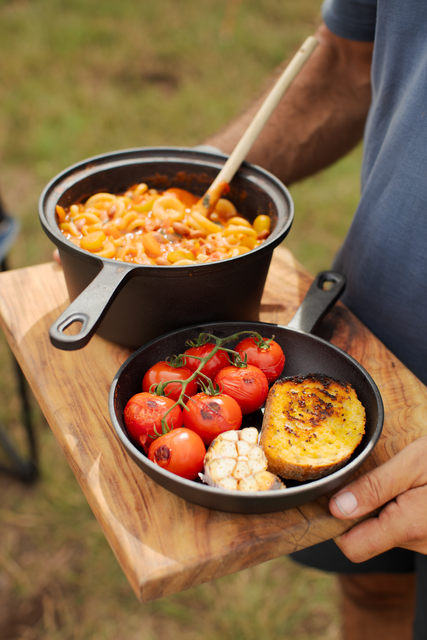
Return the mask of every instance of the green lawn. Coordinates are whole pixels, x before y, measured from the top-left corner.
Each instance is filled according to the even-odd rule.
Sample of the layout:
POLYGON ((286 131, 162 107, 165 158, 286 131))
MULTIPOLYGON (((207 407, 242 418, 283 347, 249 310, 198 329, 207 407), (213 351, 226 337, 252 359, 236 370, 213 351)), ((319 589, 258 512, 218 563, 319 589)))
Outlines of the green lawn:
MULTIPOLYGON (((53 247, 40 228, 36 206, 43 187, 54 175, 71 164, 100 153, 138 146, 167 145, 191 146, 197 144, 241 111, 279 62, 290 56, 320 21, 320 1, 308 0, 198 0, 160 0, 156 2, 73 0, 0 0, 0 187, 6 206, 21 221, 21 234, 9 256, 13 269, 50 260, 53 247)), ((337 640, 340 636, 338 591, 333 577, 297 568, 286 557, 150 604, 140 605, 127 583, 42 415, 33 401, 41 455, 42 479, 30 489, 0 475, 0 638, 74 639, 179 640, 275 640, 291 638, 298 640, 337 640), (27 630, 17 631, 16 620, 27 625, 27 630)), ((327 268, 348 227, 358 198, 361 149, 356 150, 336 166, 290 189, 296 206, 295 224, 285 243, 312 272, 327 268)), ((0 345, 0 419, 15 433, 19 428, 19 416, 9 352, 3 338, 0 345)))

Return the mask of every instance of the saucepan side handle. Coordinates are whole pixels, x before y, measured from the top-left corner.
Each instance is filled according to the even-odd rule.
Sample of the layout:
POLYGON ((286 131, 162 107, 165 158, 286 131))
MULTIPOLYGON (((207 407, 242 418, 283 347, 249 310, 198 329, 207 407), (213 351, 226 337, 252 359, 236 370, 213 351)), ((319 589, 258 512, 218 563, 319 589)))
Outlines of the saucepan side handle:
POLYGON ((331 309, 342 293, 345 287, 346 281, 345 277, 341 273, 332 271, 323 271, 318 274, 312 284, 296 313, 287 326, 293 329, 297 329, 305 332, 310 333, 315 326, 326 314, 331 309))
POLYGON ((102 270, 51 326, 49 332, 51 343, 57 348, 64 350, 77 350, 85 346, 92 338, 109 308, 131 274, 132 270, 128 265, 121 266, 104 264, 102 270), (74 335, 64 334, 65 330, 75 323, 81 323, 79 331, 74 335))

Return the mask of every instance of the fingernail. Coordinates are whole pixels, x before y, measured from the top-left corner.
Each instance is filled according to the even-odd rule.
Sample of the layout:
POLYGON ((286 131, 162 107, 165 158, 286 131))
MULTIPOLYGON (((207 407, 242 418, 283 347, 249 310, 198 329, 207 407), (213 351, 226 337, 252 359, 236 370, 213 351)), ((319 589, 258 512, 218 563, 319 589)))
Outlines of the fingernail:
POLYGON ((335 502, 337 506, 344 516, 349 516, 357 509, 358 505, 357 501, 355 497, 351 492, 347 491, 340 494, 334 498, 335 502))

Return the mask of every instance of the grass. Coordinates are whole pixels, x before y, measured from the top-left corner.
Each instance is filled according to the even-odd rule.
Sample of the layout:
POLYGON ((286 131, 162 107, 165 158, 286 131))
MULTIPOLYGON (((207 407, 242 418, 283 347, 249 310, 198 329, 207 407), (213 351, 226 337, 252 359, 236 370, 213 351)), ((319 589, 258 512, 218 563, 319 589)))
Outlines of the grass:
MULTIPOLYGON (((73 0, 0 0, 0 187, 6 207, 20 220, 22 231, 9 256, 10 267, 17 268, 51 260, 52 246, 41 230, 37 214, 37 201, 44 186, 54 175, 71 164, 100 153, 137 146, 166 145, 193 146, 204 139, 241 111, 281 60, 290 56, 320 21, 319 1, 243 0, 160 0, 156 2, 73 0)), ((302 569, 283 558, 149 604, 138 604, 37 406, 33 401, 33 417, 36 424, 41 455, 41 480, 30 488, 0 475, 0 637, 4 640, 19 638, 116 640, 183 639, 187 640, 252 639, 338 640, 340 636, 339 593, 333 577, 302 569)), ((328 267, 349 225, 358 199, 361 148, 330 169, 291 188, 296 208, 295 224, 285 243, 312 272, 328 267)), ((0 418, 21 445, 19 408, 9 350, 3 338, 0 343, 0 418)))
POLYGON ((0 630, 2 639, 25 637, 59 640, 113 639, 140 640, 168 639, 181 640, 257 640, 261 637, 270 640, 295 637, 301 640, 338 640, 340 629, 337 601, 339 596, 335 582, 331 577, 313 570, 301 570, 285 557, 157 601, 145 604, 138 603, 108 546, 70 470, 58 453, 57 444, 46 429, 41 432, 43 480, 29 489, 10 481, 2 481, 0 555, 0 630), (20 634, 27 625, 29 635, 18 635, 18 619, 21 624, 20 634))

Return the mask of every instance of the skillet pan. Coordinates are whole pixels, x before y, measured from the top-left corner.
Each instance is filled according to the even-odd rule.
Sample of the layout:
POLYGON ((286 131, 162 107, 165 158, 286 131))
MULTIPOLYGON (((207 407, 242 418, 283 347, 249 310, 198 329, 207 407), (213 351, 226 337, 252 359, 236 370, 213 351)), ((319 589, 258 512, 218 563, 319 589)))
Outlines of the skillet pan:
MULTIPOLYGON (((310 333, 339 297, 345 285, 345 278, 340 274, 328 271, 318 274, 296 314, 287 326, 257 322, 222 322, 195 325, 169 333, 146 344, 129 357, 116 374, 110 389, 109 408, 113 426, 124 448, 134 461, 147 475, 169 491, 195 504, 216 510, 239 513, 267 513, 291 508, 312 501, 343 484, 369 456, 378 440, 382 430, 384 418, 383 404, 378 388, 369 374, 356 360, 339 348, 323 339, 310 333), (174 475, 151 462, 142 451, 128 437, 123 418, 124 407, 131 397, 142 390, 142 378, 147 369, 159 361, 185 351, 187 340, 196 339, 201 332, 210 333, 222 338, 238 331, 255 331, 268 338, 274 335, 277 342, 281 345, 286 357, 285 367, 281 377, 321 373, 352 385, 366 410, 366 430, 362 440, 349 462, 343 468, 321 479, 303 483, 285 480, 286 489, 260 493, 236 492, 215 488, 174 475), (325 282, 331 285, 329 289, 325 289, 325 282)), ((263 415, 261 410, 244 417, 242 427, 249 426, 261 428, 263 415)), ((236 346, 231 343, 226 347, 236 346)))

